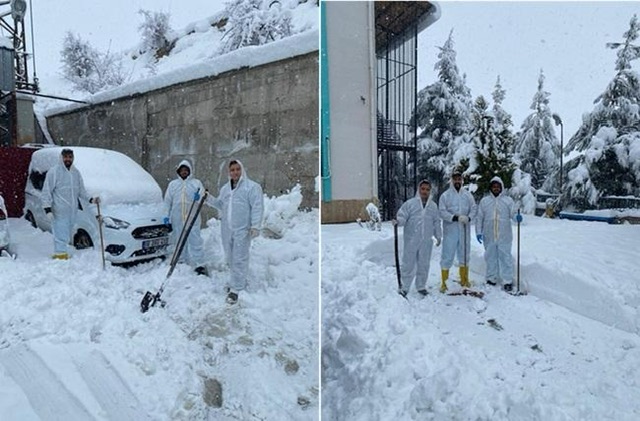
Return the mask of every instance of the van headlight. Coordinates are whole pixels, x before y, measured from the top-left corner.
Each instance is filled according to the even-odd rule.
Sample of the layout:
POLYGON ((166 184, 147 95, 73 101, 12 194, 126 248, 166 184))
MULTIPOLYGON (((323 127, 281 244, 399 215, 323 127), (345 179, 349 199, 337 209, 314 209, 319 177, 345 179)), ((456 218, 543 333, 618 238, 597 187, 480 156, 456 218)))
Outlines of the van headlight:
POLYGON ((113 229, 124 229, 128 228, 130 224, 128 222, 111 217, 103 217, 103 222, 105 226, 105 227, 113 229))

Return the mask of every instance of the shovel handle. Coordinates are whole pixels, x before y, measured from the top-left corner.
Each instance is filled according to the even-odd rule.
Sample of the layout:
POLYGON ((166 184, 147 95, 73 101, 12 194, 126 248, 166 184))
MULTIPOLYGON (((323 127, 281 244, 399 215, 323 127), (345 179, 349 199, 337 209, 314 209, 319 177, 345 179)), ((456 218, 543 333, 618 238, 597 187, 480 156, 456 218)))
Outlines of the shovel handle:
POLYGON ((397 224, 394 224, 394 244, 395 264, 398 286, 399 290, 400 289, 402 288, 401 279, 401 274, 399 261, 399 257, 398 234, 398 228, 397 224))

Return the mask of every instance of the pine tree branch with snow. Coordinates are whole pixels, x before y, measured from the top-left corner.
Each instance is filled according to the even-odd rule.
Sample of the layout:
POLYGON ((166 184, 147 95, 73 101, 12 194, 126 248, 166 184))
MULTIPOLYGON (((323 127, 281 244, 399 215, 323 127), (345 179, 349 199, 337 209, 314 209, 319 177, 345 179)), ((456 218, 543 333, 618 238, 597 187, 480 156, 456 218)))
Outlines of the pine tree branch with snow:
POLYGON ((140 9, 137 13, 143 16, 143 21, 138 28, 142 38, 142 46, 144 51, 152 51, 156 59, 168 55, 176 42, 170 40, 172 31, 169 23, 170 17, 169 13, 160 12, 156 12, 140 9))
POLYGON ((290 11, 282 6, 279 0, 236 0, 226 4, 225 13, 228 18, 221 48, 221 54, 230 52, 242 47, 263 45, 279 39, 286 38, 292 34, 292 19, 290 11))

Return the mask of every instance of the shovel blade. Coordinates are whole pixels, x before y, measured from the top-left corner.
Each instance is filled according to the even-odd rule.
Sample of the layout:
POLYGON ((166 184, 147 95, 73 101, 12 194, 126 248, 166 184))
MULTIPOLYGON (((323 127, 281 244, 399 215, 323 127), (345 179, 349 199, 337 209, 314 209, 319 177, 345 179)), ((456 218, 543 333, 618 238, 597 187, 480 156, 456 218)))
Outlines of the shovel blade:
POLYGON ((156 300, 156 295, 155 295, 149 291, 147 291, 144 296, 142 300, 140 305, 141 307, 141 312, 144 313, 149 310, 149 308, 155 304, 156 300))

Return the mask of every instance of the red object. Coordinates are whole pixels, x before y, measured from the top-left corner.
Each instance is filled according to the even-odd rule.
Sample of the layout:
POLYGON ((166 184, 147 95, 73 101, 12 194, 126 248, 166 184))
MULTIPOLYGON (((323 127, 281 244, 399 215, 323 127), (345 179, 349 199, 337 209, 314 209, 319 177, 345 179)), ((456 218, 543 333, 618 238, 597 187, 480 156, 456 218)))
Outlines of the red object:
POLYGON ((8 216, 17 218, 22 216, 25 202, 25 189, 31 156, 36 149, 32 148, 12 147, 0 147, 0 194, 4 199, 8 214, 8 216))

